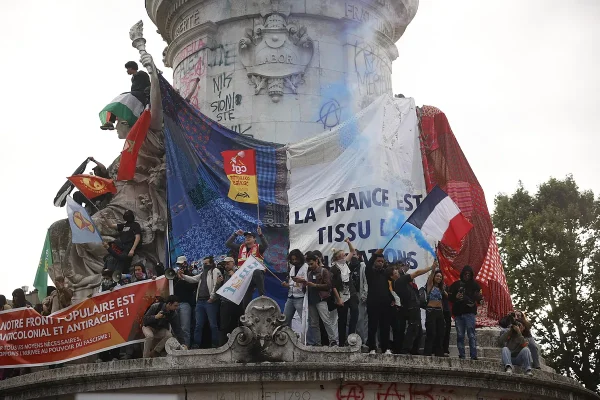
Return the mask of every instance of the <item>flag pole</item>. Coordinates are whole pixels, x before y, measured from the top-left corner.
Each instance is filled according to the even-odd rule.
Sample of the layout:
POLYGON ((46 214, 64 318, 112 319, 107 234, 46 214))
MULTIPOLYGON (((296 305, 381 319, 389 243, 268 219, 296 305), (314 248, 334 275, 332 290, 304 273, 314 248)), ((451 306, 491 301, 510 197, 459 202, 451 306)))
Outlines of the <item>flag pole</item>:
POLYGON ((403 223, 400 227, 394 234, 386 244, 383 248, 384 251, 391 242, 404 226, 407 223, 408 219, 407 220, 403 222, 403 223))
POLYGON ((82 196, 86 199, 87 203, 88 204, 92 205, 96 210, 96 212, 100 211, 98 207, 88 198, 80 191, 78 192, 81 193, 82 196))

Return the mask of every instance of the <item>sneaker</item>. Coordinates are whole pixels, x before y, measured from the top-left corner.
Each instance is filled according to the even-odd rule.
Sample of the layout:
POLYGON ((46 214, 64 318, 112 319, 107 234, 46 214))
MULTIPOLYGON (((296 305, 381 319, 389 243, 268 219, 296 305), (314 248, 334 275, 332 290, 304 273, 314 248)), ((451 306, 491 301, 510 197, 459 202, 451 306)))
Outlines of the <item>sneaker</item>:
POLYGON ((450 357, 450 353, 448 352, 444 352, 444 357, 450 357))
POLYGON ((525 374, 527 376, 533 376, 533 373, 531 369, 530 369, 526 371, 525 374))
POLYGON ((330 340, 329 347, 336 347, 338 346, 337 341, 331 341, 330 340))
POLYGON ((120 359, 121 360, 128 360, 132 358, 132 356, 128 354, 125 354, 121 356, 120 359))
POLYGON ((371 350, 369 353, 369 354, 374 355, 376 354, 376 350, 371 350))
POLYGON ((505 372, 510 375, 514 374, 513 373, 513 368, 509 365, 508 364, 505 368, 505 372))
POLYGON ((391 355, 393 354, 391 350, 387 349, 389 350, 386 350, 384 354, 387 355, 391 355))
POLYGON ((106 122, 99 128, 102 130, 113 130, 115 129, 112 123, 110 122, 106 122))
POLYGON ((478 357, 472 357, 471 360, 478 360, 478 357))

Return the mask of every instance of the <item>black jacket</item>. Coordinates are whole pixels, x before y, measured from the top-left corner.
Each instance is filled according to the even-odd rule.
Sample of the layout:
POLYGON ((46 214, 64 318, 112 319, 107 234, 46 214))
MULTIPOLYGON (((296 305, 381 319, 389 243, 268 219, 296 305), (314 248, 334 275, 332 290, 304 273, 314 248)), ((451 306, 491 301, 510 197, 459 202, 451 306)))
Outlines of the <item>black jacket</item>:
POLYGON ((375 259, 375 255, 373 255, 366 264, 365 273, 368 285, 367 304, 385 304, 390 305, 394 299, 390 291, 388 280, 385 274, 385 269, 378 270, 373 267, 375 259))
POLYGON ((467 314, 477 314, 477 305, 482 299, 481 287, 475 282, 472 267, 466 265, 462 270, 460 276, 461 279, 452 284, 449 289, 449 299, 453 304, 452 314, 456 316, 467 314), (456 297, 460 290, 465 295, 461 301, 456 297), (470 271, 472 277, 467 281, 464 276, 467 271, 470 271))
POLYGON ((161 302, 160 303, 156 303, 150 306, 146 312, 143 318, 143 325, 157 329, 165 329, 169 330, 171 324, 176 324, 178 320, 177 311, 167 311, 165 303, 161 302), (157 319, 156 316, 161 310, 164 315, 164 318, 157 319))
POLYGON ((132 75, 131 81, 132 83, 131 88, 131 92, 144 92, 145 89, 150 86, 150 79, 148 75, 145 71, 139 71, 132 75))

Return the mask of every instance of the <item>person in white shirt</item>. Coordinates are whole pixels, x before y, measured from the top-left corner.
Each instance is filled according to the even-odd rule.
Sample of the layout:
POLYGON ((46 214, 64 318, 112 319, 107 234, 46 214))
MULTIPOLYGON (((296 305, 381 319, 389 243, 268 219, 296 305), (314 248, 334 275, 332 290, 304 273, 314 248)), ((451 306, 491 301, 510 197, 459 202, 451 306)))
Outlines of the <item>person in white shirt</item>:
POLYGON ((288 296, 284 308, 284 315, 286 318, 285 325, 292 327, 292 321, 296 312, 302 319, 303 305, 305 293, 305 286, 297 281, 306 281, 308 267, 305 262, 305 258, 301 251, 297 249, 293 249, 288 256, 288 276, 286 281, 282 282, 282 286, 288 288, 288 296))

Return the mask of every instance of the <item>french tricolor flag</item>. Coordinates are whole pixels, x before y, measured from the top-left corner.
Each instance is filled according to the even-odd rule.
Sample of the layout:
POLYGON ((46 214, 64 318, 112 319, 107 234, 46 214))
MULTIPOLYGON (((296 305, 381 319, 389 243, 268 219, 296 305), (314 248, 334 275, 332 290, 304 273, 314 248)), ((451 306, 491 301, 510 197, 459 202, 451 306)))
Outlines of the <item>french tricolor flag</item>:
POLYGON ((418 228, 424 233, 430 236, 444 244, 451 247, 456 250, 460 250, 462 238, 474 227, 463 215, 458 207, 447 194, 436 185, 406 221, 418 228))

